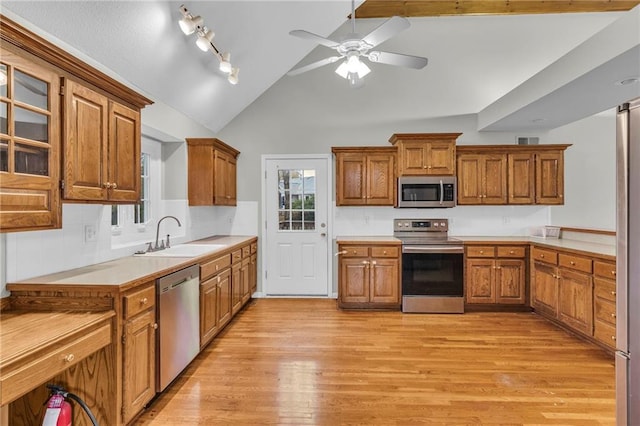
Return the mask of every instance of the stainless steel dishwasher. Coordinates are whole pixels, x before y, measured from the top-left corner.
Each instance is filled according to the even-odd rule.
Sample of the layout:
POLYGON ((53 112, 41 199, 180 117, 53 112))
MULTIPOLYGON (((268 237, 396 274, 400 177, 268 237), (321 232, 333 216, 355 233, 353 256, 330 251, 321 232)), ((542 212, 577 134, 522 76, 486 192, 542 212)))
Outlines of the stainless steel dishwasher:
POLYGON ((176 377, 197 355, 200 347, 199 336, 199 266, 195 265, 157 279, 157 320, 159 328, 157 335, 157 372, 156 391, 159 392, 165 389, 176 377))

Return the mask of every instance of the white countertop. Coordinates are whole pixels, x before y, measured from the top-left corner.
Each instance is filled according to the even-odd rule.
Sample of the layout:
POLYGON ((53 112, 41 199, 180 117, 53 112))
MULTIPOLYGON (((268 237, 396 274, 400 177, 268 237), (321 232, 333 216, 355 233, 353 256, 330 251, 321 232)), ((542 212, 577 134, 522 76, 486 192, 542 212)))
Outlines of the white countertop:
POLYGON ((223 246, 196 257, 158 257, 130 256, 66 271, 45 275, 7 284, 7 290, 23 290, 34 285, 61 286, 94 286, 105 289, 109 287, 114 287, 120 290, 149 281, 178 270, 198 263, 204 258, 232 249, 237 246, 244 245, 256 237, 252 236, 216 236, 195 241, 191 243, 209 243, 223 246))

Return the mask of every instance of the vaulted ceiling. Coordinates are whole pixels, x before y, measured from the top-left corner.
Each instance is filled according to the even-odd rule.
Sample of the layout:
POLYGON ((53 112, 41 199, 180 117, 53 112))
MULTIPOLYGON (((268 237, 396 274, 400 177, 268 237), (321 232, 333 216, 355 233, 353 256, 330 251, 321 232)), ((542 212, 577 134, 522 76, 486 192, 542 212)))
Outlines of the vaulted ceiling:
MULTIPOLYGON (((217 133, 267 90, 286 90, 282 97, 300 98, 310 112, 308 120, 317 120, 318 113, 327 122, 348 119, 348 107, 365 104, 371 120, 418 120, 433 117, 480 113, 479 120, 486 130, 504 130, 531 122, 526 109, 532 105, 554 117, 562 116, 566 107, 558 98, 549 98, 547 103, 535 104, 543 98, 538 89, 556 92, 613 59, 602 54, 603 47, 617 32, 614 28, 601 41, 597 36, 629 12, 623 12, 639 2, 622 0, 552 1, 497 0, 384 1, 376 0, 356 1, 357 32, 366 34, 385 20, 363 16, 409 15, 412 27, 380 45, 381 50, 429 57, 429 66, 419 71, 373 63, 364 88, 354 91, 328 66, 294 77, 285 74, 293 68, 327 56, 331 51, 310 41, 291 37, 288 31, 302 29, 338 40, 350 31, 351 0, 227 1, 187 1, 185 5, 216 31, 214 42, 221 50, 231 52, 233 64, 240 67, 240 83, 233 87, 219 71, 216 58, 197 49, 194 36, 186 37, 178 28, 180 2, 168 1, 2 1, 2 13, 40 34, 151 98, 181 112, 217 133), (596 5, 601 12, 572 13, 596 5), (567 65, 555 70, 565 58, 573 75, 566 74, 567 65), (590 40, 585 52, 569 55, 590 40), (539 76, 550 67, 552 78, 539 76), (517 98, 515 102, 500 102, 510 96, 517 98), (559 111, 550 111, 548 101, 559 111)), ((610 79, 639 75, 635 52, 622 61, 600 71, 610 79)), ((593 79, 587 79, 582 85, 572 88, 568 96, 584 92, 584 84, 595 88, 593 79)), ((620 44, 627 50, 640 44, 637 39, 620 44)), ((600 109, 603 105, 592 105, 584 114, 600 109)), ((635 13, 627 26, 638 25, 635 13)), ((627 94, 606 100, 609 105, 627 94)), ((552 126, 562 122, 550 120, 544 124, 552 126)))

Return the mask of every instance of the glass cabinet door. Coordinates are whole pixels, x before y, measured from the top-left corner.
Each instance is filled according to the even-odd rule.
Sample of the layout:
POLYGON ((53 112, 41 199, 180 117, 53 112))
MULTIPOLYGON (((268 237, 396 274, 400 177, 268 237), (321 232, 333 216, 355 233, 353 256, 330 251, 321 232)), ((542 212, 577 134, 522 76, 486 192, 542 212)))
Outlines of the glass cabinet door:
POLYGON ((55 72, 39 66, 13 52, 3 50, 0 54, 0 179, 0 228, 4 231, 16 229, 35 229, 59 227, 59 193, 57 189, 59 176, 59 122, 60 118, 59 103, 59 77, 55 72))

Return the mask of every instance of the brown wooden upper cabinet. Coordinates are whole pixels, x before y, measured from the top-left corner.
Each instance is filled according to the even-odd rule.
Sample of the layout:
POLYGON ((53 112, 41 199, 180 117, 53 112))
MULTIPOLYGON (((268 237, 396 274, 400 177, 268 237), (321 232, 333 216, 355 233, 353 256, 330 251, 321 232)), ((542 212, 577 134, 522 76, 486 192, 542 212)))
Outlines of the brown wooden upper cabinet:
POLYGON ((506 204, 564 204, 564 151, 571 145, 565 144, 528 146, 514 145, 466 145, 457 147, 458 179, 458 204, 467 205, 491 204, 495 205, 506 204))
POLYGON ((59 228, 61 224, 61 200, 107 203, 121 202, 130 203, 138 200, 140 189, 140 109, 153 102, 4 16, 0 15, 0 72, 7 75, 7 84, 0 86, 0 232, 59 228), (65 187, 61 196, 60 187, 65 187))
POLYGON ((191 138, 186 139, 188 150, 188 197, 190 206, 225 205, 234 207, 237 203, 236 187, 237 183, 237 157, 240 152, 216 138, 191 138))
POLYGON ((139 112, 115 102, 107 97, 72 80, 67 79, 64 83, 64 127, 63 131, 64 159, 64 179, 63 196, 65 200, 134 203, 140 199, 140 188, 141 125, 139 112))
POLYGON ((398 176, 443 175, 455 175, 456 157, 456 140, 462 133, 417 133, 415 134, 393 134, 389 142, 398 147, 398 155, 399 159, 398 170, 398 176))
POLYGON ((50 70, 35 64, 6 48, 4 44, 0 50, 0 72, 7 76, 6 84, 0 86, 0 230, 7 231, 60 228, 61 224, 61 207, 58 187, 59 177, 59 155, 60 137, 58 116, 59 106, 59 82, 58 75, 50 70))
POLYGON ((384 206, 393 206, 395 202, 396 187, 395 182, 396 147, 333 147, 332 151, 336 157, 336 205, 341 206, 371 205, 384 206))
POLYGON ((460 153, 457 158, 458 190, 457 204, 507 204, 507 155, 503 154, 490 154, 460 153))

